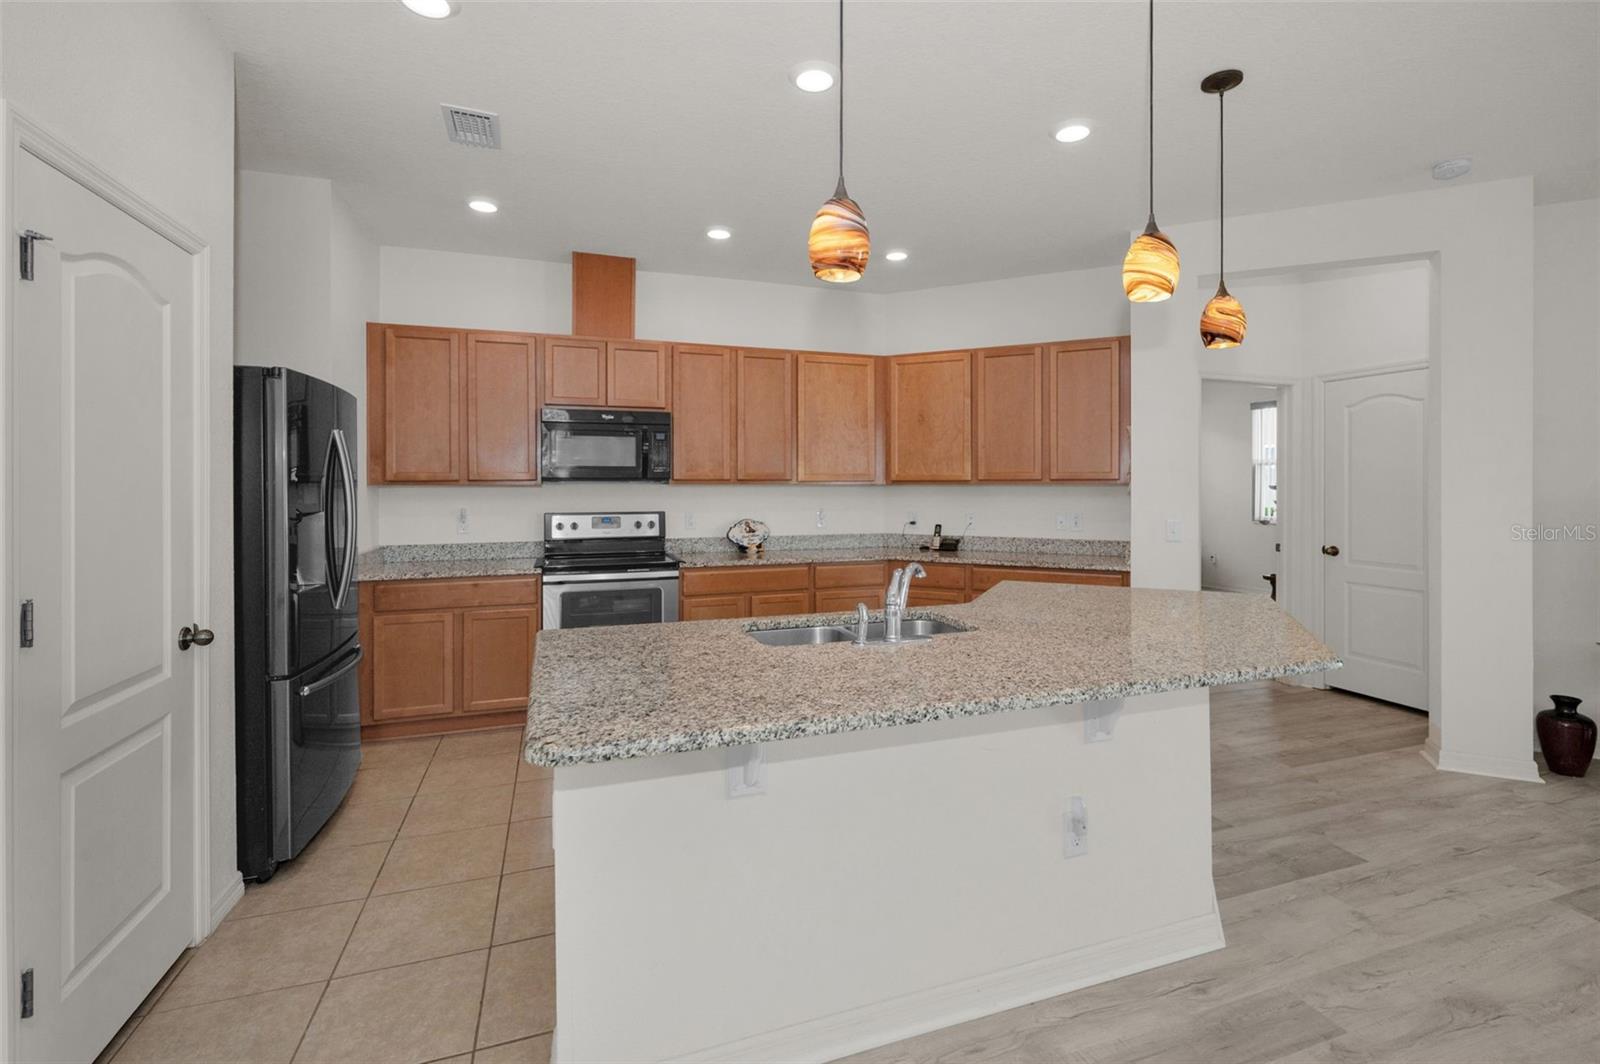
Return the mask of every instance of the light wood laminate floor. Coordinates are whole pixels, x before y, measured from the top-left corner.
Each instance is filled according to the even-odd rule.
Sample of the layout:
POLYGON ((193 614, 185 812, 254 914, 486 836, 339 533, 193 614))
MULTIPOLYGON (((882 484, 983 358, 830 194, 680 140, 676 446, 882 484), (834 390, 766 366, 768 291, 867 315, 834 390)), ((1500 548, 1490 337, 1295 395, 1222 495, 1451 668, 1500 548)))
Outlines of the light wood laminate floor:
MULTIPOLYGON (((1600 1062, 1600 769, 1583 781, 1550 776, 1544 787, 1434 771, 1418 754, 1427 732, 1424 716, 1378 702, 1268 682, 1213 692, 1214 861, 1227 949, 891 1045, 851 1059, 876 1064, 999 1062, 1511 1062, 1600 1062)), ((449 1061, 453 1064, 547 1061, 554 1004, 548 774, 518 762, 516 731, 368 745, 362 774, 346 806, 303 857, 247 896, 213 937, 182 959, 103 1056, 118 1061, 449 1061)))

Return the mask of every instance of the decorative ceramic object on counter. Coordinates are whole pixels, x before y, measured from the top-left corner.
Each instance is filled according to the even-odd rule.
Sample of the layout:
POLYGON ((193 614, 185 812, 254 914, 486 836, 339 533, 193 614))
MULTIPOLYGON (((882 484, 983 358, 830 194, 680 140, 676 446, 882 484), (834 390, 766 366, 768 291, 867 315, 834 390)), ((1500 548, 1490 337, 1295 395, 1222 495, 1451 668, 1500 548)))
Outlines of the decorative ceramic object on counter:
POLYGON ((762 522, 748 518, 738 520, 728 530, 726 535, 728 540, 747 554, 759 554, 770 535, 770 528, 762 522))
POLYGON ((1536 716, 1537 733, 1547 766, 1554 773, 1567 776, 1582 777, 1586 774, 1594 756, 1597 738, 1597 723, 1576 710, 1582 700, 1572 696, 1552 695, 1553 708, 1541 711, 1536 716))

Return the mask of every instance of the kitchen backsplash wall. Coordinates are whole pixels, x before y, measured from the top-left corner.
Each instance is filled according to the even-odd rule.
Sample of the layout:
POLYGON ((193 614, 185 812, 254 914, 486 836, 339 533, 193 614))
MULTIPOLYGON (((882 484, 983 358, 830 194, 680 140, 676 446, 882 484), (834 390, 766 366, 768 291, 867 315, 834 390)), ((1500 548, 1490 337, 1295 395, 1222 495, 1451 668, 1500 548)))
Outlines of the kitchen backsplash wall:
POLYGON ((542 539, 542 515, 547 511, 660 510, 668 514, 668 534, 676 539, 720 535, 736 520, 749 516, 766 522, 777 535, 899 532, 913 511, 918 519, 913 532, 930 535, 935 523, 943 524, 946 534, 961 534, 972 514, 970 532, 975 535, 1118 540, 1129 538, 1129 487, 1117 485, 972 485, 950 486, 664 485, 641 483, 581 483, 528 488, 388 486, 375 489, 379 504, 365 518, 376 521, 376 544, 516 541, 542 539), (460 529, 460 510, 466 509, 465 530, 460 529))

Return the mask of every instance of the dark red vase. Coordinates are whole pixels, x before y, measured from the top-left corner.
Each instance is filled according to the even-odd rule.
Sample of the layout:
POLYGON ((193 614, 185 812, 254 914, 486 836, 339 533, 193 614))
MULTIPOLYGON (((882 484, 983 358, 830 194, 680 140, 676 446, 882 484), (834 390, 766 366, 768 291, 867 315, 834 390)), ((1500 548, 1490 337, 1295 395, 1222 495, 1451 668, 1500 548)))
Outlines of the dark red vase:
POLYGON ((1576 711, 1581 700, 1572 696, 1551 695, 1554 708, 1541 711, 1536 716, 1536 727, 1542 751, 1547 765, 1552 773, 1574 777, 1585 777, 1594 756, 1597 738, 1596 721, 1576 711))

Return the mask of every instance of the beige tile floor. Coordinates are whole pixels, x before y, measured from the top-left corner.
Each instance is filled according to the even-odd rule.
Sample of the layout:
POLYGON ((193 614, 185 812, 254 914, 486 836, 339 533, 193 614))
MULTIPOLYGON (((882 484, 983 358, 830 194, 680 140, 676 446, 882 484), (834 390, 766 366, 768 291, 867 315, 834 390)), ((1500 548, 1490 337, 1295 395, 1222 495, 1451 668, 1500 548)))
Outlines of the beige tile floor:
POLYGON ((505 1064, 547 1061, 554 1017, 553 866, 549 825, 551 786, 550 772, 520 763, 518 729, 369 744, 348 801, 305 853, 263 885, 252 885, 213 936, 181 958, 100 1059, 121 1064, 140 1062, 287 1062, 505 1064))
MULTIPOLYGON (((1422 715, 1338 693, 1261 682, 1213 693, 1214 870, 1228 944, 1224 950, 874 1050, 860 1059, 873 1062, 1297 1062, 1600 1062, 1600 770, 1583 781, 1551 776, 1544 787, 1435 771, 1417 755, 1427 730, 1422 715)), ((516 731, 453 738, 373 744, 348 803, 305 855, 264 886, 253 888, 210 940, 184 957, 112 1045, 118 1064, 140 1061, 545 1062, 554 1015, 550 779, 516 759, 516 731)))

